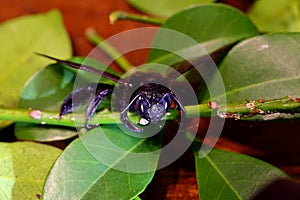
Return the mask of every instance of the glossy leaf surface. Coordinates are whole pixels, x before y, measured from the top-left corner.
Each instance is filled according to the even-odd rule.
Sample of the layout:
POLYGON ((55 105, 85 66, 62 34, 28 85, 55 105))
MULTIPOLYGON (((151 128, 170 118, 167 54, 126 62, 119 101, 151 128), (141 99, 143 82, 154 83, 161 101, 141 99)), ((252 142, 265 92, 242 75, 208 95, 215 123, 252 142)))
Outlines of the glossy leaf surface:
POLYGON ((287 31, 294 32, 300 32, 300 20, 299 5, 299 1, 295 0, 260 0, 255 2, 251 9, 249 10, 248 15, 262 32, 283 32, 287 31))
MULTIPOLYGON (((300 79, 300 59, 298 55, 300 48, 299 44, 300 40, 300 33, 283 33, 281 34, 272 34, 255 37, 244 41, 234 47, 229 53, 220 65, 219 69, 223 79, 226 92, 227 102, 235 102, 243 100, 272 99, 288 96, 296 97, 300 95, 299 83, 300 79)), ((212 98, 217 101, 224 98, 224 94, 220 94, 212 98)), ((214 77, 210 84, 211 87, 216 89, 220 86, 214 82, 214 77)), ((204 99, 209 100, 209 95, 206 92, 204 99)))
MULTIPOLYGON (((148 62, 157 62, 170 65, 174 63, 174 59, 170 58, 170 53, 165 51, 174 52, 200 43, 204 50, 210 53, 226 45, 234 43, 245 38, 253 36, 258 34, 258 30, 256 28, 246 15, 231 7, 220 4, 209 4, 207 5, 197 6, 185 10, 176 14, 168 19, 161 27, 177 32, 179 33, 175 36, 169 35, 171 36, 166 35, 163 31, 158 33, 154 39, 152 46, 157 47, 157 46, 161 49, 151 49, 148 62), (190 39, 181 39, 184 38, 181 34, 190 39), (190 41, 192 39, 194 43, 190 41)), ((199 56, 200 56, 207 52, 199 52, 199 56)))
POLYGON ((4 200, 17 199, 38 199, 41 195, 42 190, 44 182, 50 169, 54 162, 61 153, 59 149, 46 145, 29 142, 16 142, 14 143, 0 143, 0 199, 4 200))
POLYGON ((158 160, 158 155, 156 161, 151 163, 145 162, 142 159, 137 162, 129 162, 128 157, 131 153, 135 153, 150 152, 160 147, 160 140, 154 140, 154 141, 136 138, 127 135, 115 125, 103 126, 95 129, 82 135, 71 143, 57 161, 51 170, 44 189, 44 199, 74 199, 129 199, 133 198, 142 192, 151 180, 155 171, 140 173, 126 172, 126 167, 153 167, 152 170, 154 170, 158 160), (124 149, 123 153, 119 154, 116 149, 112 149, 107 146, 111 142, 119 148, 124 149), (93 155, 104 156, 100 158, 111 160, 112 162, 109 166, 101 160, 96 159, 93 155), (116 167, 124 164, 123 171, 119 171, 116 167), (99 130, 104 130, 104 135, 99 136, 99 130), (111 141, 105 144, 104 139, 111 141))
POLYGON ((14 19, 1 24, 0 29, 1 48, 0 52, 1 62, 1 92, 2 96, 0 104, 10 107, 14 107, 16 104, 22 88, 27 80, 39 69, 43 68, 52 61, 43 59, 35 55, 34 52, 50 53, 64 57, 71 56, 71 46, 68 35, 66 33, 60 15, 58 11, 52 11, 48 13, 28 16, 26 16, 14 19))
POLYGON ((277 168, 269 164, 262 161, 245 155, 215 149, 203 158, 203 156, 200 151, 195 152, 196 169, 198 185, 199 195, 201 200, 212 199, 222 199, 226 200, 243 199, 248 199, 252 197, 265 186, 278 179, 288 177, 284 173, 277 168))
MULTIPOLYGON (((54 64, 56 65, 51 65, 43 69, 34 75, 26 85, 21 95, 18 107, 21 108, 30 108, 33 110, 40 110, 57 111, 57 115, 53 116, 53 118, 57 118, 59 113, 60 106, 66 96, 73 90, 73 86, 75 77, 75 73, 64 67, 58 64, 54 64)), ((24 140, 49 141, 61 140, 69 138, 77 135, 77 131, 73 129, 70 129, 62 127, 58 127, 48 126, 45 124, 37 125, 25 123, 17 123, 15 126, 15 134, 17 138, 24 140)))
POLYGON ((18 18, 4 22, 0 26, 0 38, 1 44, 0 55, 1 65, 0 67, 1 71, 0 82, 1 86, 0 90, 1 96, 0 101, 0 105, 7 107, 14 107, 16 106, 23 87, 27 80, 38 70, 50 63, 49 60, 42 59, 35 55, 34 52, 52 53, 52 54, 63 57, 67 57, 71 56, 71 43, 63 25, 60 13, 56 10, 43 14, 31 15, 18 18))

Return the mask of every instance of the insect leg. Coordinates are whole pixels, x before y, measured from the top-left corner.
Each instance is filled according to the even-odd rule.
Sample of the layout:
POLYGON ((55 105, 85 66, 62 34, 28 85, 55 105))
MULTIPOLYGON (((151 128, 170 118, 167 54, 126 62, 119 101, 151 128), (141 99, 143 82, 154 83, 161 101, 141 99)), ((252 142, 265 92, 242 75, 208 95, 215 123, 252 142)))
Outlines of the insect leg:
POLYGON ((135 96, 127 106, 123 109, 122 109, 120 117, 120 119, 125 126, 126 127, 131 130, 135 132, 142 132, 143 130, 144 129, 137 126, 130 121, 128 117, 128 111, 130 107, 136 100, 138 98, 142 95, 140 94, 139 94, 135 96))
POLYGON ((92 85, 92 83, 88 88, 90 92, 95 92, 95 94, 93 95, 91 100, 86 110, 86 127, 89 128, 89 121, 96 111, 96 110, 101 103, 103 99, 112 93, 113 91, 114 86, 106 84, 98 83, 95 89, 95 84, 92 85))
POLYGON ((179 107, 181 111, 185 112, 185 108, 184 107, 179 100, 175 95, 173 92, 169 92, 171 93, 168 93, 175 102, 179 107))
POLYGON ((88 102, 90 99, 90 95, 91 97, 90 90, 89 92, 88 88, 79 88, 75 90, 67 96, 61 105, 59 114, 59 118, 63 115, 73 112, 75 110, 76 110, 84 104, 88 102))

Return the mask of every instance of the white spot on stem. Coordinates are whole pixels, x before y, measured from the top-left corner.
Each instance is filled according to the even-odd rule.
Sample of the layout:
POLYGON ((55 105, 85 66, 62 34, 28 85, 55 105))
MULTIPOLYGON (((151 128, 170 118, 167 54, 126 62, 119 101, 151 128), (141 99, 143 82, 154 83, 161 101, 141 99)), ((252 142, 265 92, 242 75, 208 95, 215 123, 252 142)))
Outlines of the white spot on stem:
POLYGON ((29 114, 31 118, 36 119, 40 119, 42 116, 42 112, 39 110, 32 110, 29 114))

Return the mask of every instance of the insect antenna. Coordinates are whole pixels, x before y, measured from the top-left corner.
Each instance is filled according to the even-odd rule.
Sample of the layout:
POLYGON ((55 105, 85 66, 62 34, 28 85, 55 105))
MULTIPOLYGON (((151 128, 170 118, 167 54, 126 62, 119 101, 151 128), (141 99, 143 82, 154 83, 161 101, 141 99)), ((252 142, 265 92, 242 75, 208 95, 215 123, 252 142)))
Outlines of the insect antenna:
POLYGON ((89 66, 76 63, 69 61, 59 59, 48 55, 39 53, 34 53, 40 56, 45 57, 49 59, 54 60, 57 62, 65 64, 70 67, 81 70, 93 73, 111 80, 117 83, 123 84, 125 85, 130 85, 128 86, 132 85, 128 83, 122 79, 118 76, 112 74, 89 66))

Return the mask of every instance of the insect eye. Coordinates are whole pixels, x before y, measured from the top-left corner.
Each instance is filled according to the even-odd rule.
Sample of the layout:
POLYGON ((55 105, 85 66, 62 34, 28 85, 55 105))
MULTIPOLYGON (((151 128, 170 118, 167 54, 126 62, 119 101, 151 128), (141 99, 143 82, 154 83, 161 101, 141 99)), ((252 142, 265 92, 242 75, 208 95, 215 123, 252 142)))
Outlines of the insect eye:
POLYGON ((143 114, 144 111, 144 106, 141 102, 140 107, 140 109, 143 114))
POLYGON ((143 99, 141 99, 139 98, 136 102, 136 110, 137 110, 142 113, 145 113, 147 110, 149 106, 149 103, 143 99))

